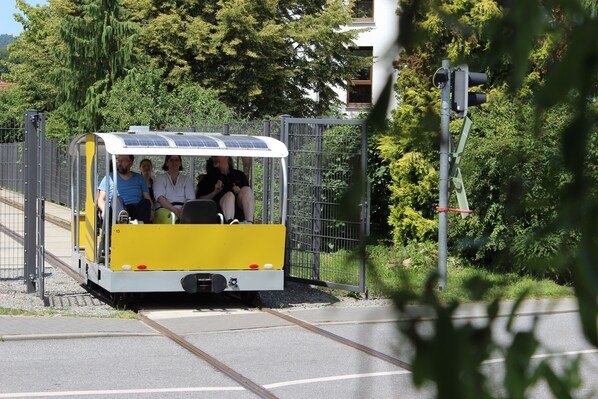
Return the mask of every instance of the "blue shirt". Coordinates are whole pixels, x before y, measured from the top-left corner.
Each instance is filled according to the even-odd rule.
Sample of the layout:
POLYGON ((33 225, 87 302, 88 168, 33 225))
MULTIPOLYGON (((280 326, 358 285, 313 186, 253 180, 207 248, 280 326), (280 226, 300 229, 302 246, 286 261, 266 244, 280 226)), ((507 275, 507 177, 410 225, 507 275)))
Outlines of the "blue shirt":
MULTIPOLYGON (((133 204, 134 205, 139 203, 143 198, 143 193, 149 193, 149 189, 143 176, 135 172, 131 172, 134 174, 127 180, 123 179, 118 173, 117 176, 118 195, 123 201, 125 205, 133 204)), ((108 200, 110 204, 112 202, 113 192, 112 175, 110 177, 108 200)), ((107 192, 106 187, 106 177, 104 177, 97 188, 102 191, 107 192)))

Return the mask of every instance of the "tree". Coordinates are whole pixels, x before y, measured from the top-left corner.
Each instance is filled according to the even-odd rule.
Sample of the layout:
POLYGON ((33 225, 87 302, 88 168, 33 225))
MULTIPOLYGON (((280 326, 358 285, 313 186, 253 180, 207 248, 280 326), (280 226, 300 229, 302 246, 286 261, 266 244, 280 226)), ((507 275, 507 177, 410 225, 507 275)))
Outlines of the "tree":
POLYGON ((10 71, 6 63, 9 54, 6 48, 8 44, 12 43, 16 39, 14 36, 5 34, 0 34, 0 80, 2 76, 10 71))
POLYGON ((12 35, 6 34, 0 34, 0 49, 5 49, 8 45, 16 40, 16 37, 12 35))
MULTIPOLYGON (((421 70, 430 71, 440 65, 440 58, 448 55, 454 63, 466 61, 474 66, 487 65, 498 104, 477 112, 475 116, 488 112, 489 123, 482 127, 488 140, 504 141, 493 146, 505 152, 481 151, 481 162, 509 165, 512 149, 527 156, 508 170, 492 167, 485 170, 499 173, 493 180, 536 196, 531 203, 536 207, 538 199, 559 201, 553 209, 555 214, 540 231, 527 232, 529 239, 550 239, 552 235, 562 233, 579 236, 579 245, 564 243, 549 261, 555 264, 570 264, 575 291, 579 301, 581 323, 588 341, 598 346, 597 316, 598 276, 595 271, 598 260, 598 203, 596 193, 596 145, 598 141, 598 106, 595 100, 598 84, 598 48, 595 44, 587 45, 587 40, 598 36, 597 2, 561 0, 500 3, 488 0, 474 2, 466 0, 438 1, 400 1, 402 9, 401 30, 397 43, 404 48, 406 58, 413 57, 420 61, 421 70), (542 184, 534 184, 535 191, 519 184, 524 177, 525 183, 544 178, 536 167, 548 164, 558 171, 552 175, 562 180, 551 184, 545 194, 538 190, 542 184), (549 152, 553 145, 545 145, 544 140, 559 142, 560 153, 549 152), (526 115, 533 106, 533 119, 515 119, 526 115), (517 100, 526 99, 520 110, 517 100), (508 135, 495 134, 508 129, 508 135), (544 133, 552 125, 555 130, 544 133)), ((406 323, 403 330, 416 348, 413 377, 418 386, 429 380, 437 385, 437 397, 479 398, 491 396, 480 372, 483 361, 496 346, 487 327, 453 323, 451 319, 458 304, 440 304, 436 297, 432 278, 422 301, 433 308, 437 316, 432 335, 418 333, 418 321, 406 323)), ((560 375, 546 363, 531 363, 531 356, 539 346, 532 330, 515 333, 511 344, 506 350, 505 392, 508 397, 525 397, 529 387, 541 380, 546 381, 555 397, 572 397, 571 391, 577 384, 578 360, 568 364, 560 375)), ((421 136, 421 127, 437 118, 426 116, 420 101, 406 103, 406 112, 415 111, 402 122, 416 143, 421 136)), ((498 300, 486 307, 490 324, 496 319, 498 300)), ((400 93, 421 99, 423 94, 408 86, 400 93)), ((471 291, 483 294, 483 281, 470 281, 471 291)), ((397 292, 397 303, 403 308, 411 293, 397 292)), ((522 297, 515 306, 506 328, 512 334, 511 322, 522 297)))
POLYGON ((58 87, 58 100, 63 115, 70 117, 80 131, 93 131, 101 128, 102 122, 100 110, 106 97, 115 81, 126 74, 126 70, 134 64, 135 58, 133 47, 137 30, 135 25, 127 20, 128 15, 120 0, 99 0, 77 1, 63 0, 62 9, 65 13, 60 26, 60 36, 63 45, 57 48, 58 59, 60 64, 54 75, 54 80, 58 87))
POLYGON ((229 122, 235 118, 235 114, 218 99, 218 93, 213 90, 202 89, 195 84, 189 83, 182 84, 170 92, 163 77, 165 72, 162 68, 155 68, 149 65, 134 68, 123 78, 116 81, 106 99, 105 105, 101 110, 105 128, 114 129, 125 129, 132 125, 147 125, 155 130, 178 127, 187 127, 199 124, 220 124, 229 122))
POLYGON ((336 98, 331 86, 344 86, 359 64, 360 60, 352 55, 350 47, 356 31, 341 31, 340 28, 352 22, 350 8, 340 0, 269 1, 245 0, 206 2, 184 1, 175 3, 158 0, 127 1, 133 19, 143 25, 139 40, 145 52, 167 70, 169 83, 175 83, 188 78, 202 86, 217 90, 222 100, 242 115, 256 117, 290 113, 298 116, 328 113, 336 98), (307 96, 315 92, 319 98, 316 102, 307 96))
POLYGON ((52 9, 51 5, 31 6, 23 0, 17 0, 17 7, 24 14, 17 14, 16 19, 22 24, 24 29, 16 41, 9 45, 9 54, 8 67, 11 73, 6 76, 6 80, 18 83, 17 90, 21 92, 21 96, 23 100, 22 109, 32 108, 42 111, 52 111, 56 106, 57 89, 51 78, 52 71, 58 63, 53 50, 60 46, 60 40, 58 34, 59 15, 52 9))
MULTIPOLYGON (((23 102, 21 96, 21 92, 14 86, 6 90, 0 90, 0 127, 3 128, 19 127, 23 125, 23 120, 24 110, 22 106, 23 102)), ((13 141, 11 137, 7 142, 13 141)), ((2 139, 7 140, 4 136, 2 139)))

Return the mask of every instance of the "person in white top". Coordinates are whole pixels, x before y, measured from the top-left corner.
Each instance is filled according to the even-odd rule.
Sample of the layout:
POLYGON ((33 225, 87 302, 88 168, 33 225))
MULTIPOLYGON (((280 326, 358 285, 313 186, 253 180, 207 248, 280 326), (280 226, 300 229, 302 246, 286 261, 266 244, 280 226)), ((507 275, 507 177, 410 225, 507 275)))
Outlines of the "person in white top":
MULTIPOLYGON (((181 156, 176 155, 167 155, 162 168, 166 173, 155 178, 154 185, 154 194, 159 207, 156 215, 158 216, 158 212, 162 213, 167 211, 169 215, 172 211, 176 216, 179 220, 182 213, 182 208, 185 202, 195 199, 194 182, 189 176, 180 173, 183 169, 181 156)), ((162 218, 157 218, 159 223, 162 218)), ((162 221, 162 223, 168 223, 168 221, 162 221)))

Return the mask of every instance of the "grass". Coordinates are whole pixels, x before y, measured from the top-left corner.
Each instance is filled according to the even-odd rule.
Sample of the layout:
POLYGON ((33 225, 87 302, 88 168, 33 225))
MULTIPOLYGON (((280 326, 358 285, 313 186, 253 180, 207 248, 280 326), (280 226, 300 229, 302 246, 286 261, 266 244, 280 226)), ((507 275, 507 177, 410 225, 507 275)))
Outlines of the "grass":
MULTIPOLYGON (((570 287, 560 285, 549 279, 544 279, 512 273, 493 273, 478 265, 468 264, 461 259, 449 258, 447 269, 447 282, 445 288, 437 293, 440 301, 447 303, 454 301, 464 302, 481 301, 490 301, 496 298, 506 300, 515 299, 525 292, 528 298, 549 298, 554 299, 574 296, 570 287)), ((438 269, 437 247, 435 243, 413 243, 401 248, 382 246, 367 246, 367 261, 366 282, 370 296, 388 298, 397 296, 421 298, 428 280, 438 269)), ((320 278, 326 281, 332 281, 357 286, 359 261, 355 255, 348 251, 337 251, 332 253, 321 254, 320 259, 321 263, 320 278)), ((360 297, 359 294, 330 290, 333 294, 360 297)), ((302 264, 311 264, 312 259, 302 259, 302 264)), ((314 256, 308 254, 303 256, 314 256)))
MULTIPOLYGON (((527 290, 527 298, 561 298, 573 296, 572 288, 560 285, 548 279, 541 279, 530 276, 524 276, 514 273, 493 273, 483 268, 465 264, 458 259, 450 258, 447 267, 447 280, 445 288, 437 293, 440 300, 447 303, 452 301, 467 302, 482 300, 488 301, 498 298, 505 300, 514 299, 527 290)), ((438 269, 437 250, 433 243, 427 244, 412 244, 405 248, 398 249, 381 246, 368 247, 368 254, 367 285, 372 296, 391 297, 398 294, 410 293, 415 296, 420 298, 429 277, 438 269)))
POLYGON ((0 307, 0 315, 5 316, 50 316, 73 317, 77 317, 92 318, 96 317, 103 318, 132 319, 137 319, 138 317, 133 311, 122 311, 120 310, 112 312, 108 315, 103 315, 99 316, 80 314, 71 313, 67 311, 61 311, 50 308, 38 311, 33 311, 20 309, 6 308, 0 307))

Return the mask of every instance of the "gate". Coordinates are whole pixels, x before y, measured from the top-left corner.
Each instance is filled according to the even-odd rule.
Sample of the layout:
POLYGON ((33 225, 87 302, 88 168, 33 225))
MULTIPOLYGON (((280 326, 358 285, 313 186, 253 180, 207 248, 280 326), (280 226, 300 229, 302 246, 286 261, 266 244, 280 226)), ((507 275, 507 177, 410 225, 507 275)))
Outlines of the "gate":
POLYGON ((365 240, 369 224, 369 202, 366 180, 367 156, 367 139, 366 124, 365 120, 304 119, 283 117, 283 140, 289 149, 288 168, 289 195, 287 214, 287 240, 285 265, 288 280, 354 291, 365 292, 365 257, 361 256, 365 250, 365 240))
POLYGON ((41 177, 44 149, 45 116, 34 110, 25 111, 24 127, 0 127, 0 279, 24 280, 28 292, 37 292, 42 299, 44 294, 44 199, 39 193, 44 193, 44 181, 41 177))

